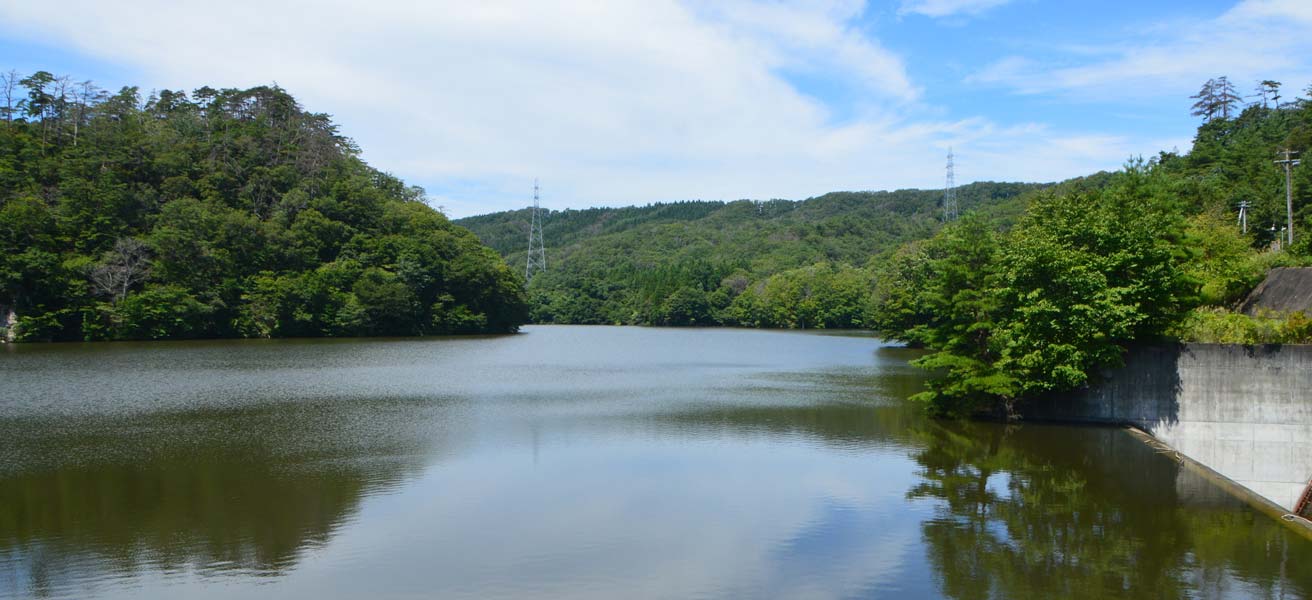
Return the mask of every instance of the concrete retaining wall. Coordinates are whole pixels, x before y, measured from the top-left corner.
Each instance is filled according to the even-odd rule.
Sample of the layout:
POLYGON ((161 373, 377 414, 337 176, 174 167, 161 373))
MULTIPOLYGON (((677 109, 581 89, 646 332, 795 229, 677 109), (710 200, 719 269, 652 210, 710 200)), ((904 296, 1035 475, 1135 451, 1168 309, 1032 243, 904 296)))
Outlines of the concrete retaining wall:
POLYGON ((1125 368, 1106 373, 1102 384, 1083 392, 1038 402, 1024 410, 1029 418, 1089 422, 1129 424, 1143 429, 1172 448, 1292 512, 1312 478, 1312 346, 1274 346, 1252 347, 1229 345, 1189 344, 1171 348, 1144 348, 1129 354, 1125 368))

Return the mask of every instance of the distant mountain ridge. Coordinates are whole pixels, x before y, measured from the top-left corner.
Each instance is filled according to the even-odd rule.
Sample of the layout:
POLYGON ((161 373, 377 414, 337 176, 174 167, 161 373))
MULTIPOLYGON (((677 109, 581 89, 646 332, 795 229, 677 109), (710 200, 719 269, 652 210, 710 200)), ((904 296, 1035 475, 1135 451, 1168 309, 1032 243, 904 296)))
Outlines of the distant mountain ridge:
MULTIPOLYGON (((838 191, 803 200, 764 200, 709 201, 699 200, 658 202, 640 206, 600 207, 581 209, 546 210, 544 234, 555 248, 567 247, 586 238, 617 233, 652 224, 705 221, 723 224, 753 216, 779 222, 818 223, 853 216, 872 216, 878 213, 898 214, 910 217, 919 224, 920 217, 935 217, 943 196, 943 189, 904 189, 893 191, 838 191)), ((456 219, 455 223, 470 229, 486 244, 508 258, 526 249, 530 207, 504 211, 456 219)), ((957 188, 963 212, 981 208, 1011 216, 1019 213, 1023 206, 1007 202, 1026 192, 1048 187, 1054 184, 977 182, 957 188)))
MULTIPOLYGON (((869 279, 862 271, 872 257, 912 240, 929 238, 941 225, 942 190, 904 190, 871 192, 835 192, 804 200, 684 201, 614 208, 547 211, 543 226, 550 270, 532 281, 529 290, 537 322, 690 325, 716 324, 793 327, 860 327, 864 298, 826 317, 793 310, 748 310, 746 298, 732 311, 733 302, 747 290, 755 302, 796 304, 810 294, 809 289, 842 270, 847 280, 869 279), (789 275, 809 281, 789 300, 767 298, 766 281, 800 269, 811 271, 789 275)), ((531 210, 527 208, 459 219, 454 222, 474 232, 482 242, 501 253, 514 269, 524 264, 531 210)), ((1028 196, 1054 184, 978 182, 958 187, 958 200, 963 212, 976 211, 1005 225, 1022 213, 1028 196)))

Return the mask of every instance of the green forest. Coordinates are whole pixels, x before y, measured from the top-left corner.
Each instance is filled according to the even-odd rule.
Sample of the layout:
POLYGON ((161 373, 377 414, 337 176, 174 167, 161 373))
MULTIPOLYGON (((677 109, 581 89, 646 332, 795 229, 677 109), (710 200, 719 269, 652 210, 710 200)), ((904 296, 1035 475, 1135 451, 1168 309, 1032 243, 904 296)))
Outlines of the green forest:
POLYGON ((1285 170, 1276 162, 1286 151, 1303 152, 1312 140, 1312 101, 1240 103, 1232 84, 1221 78, 1207 82, 1195 98, 1194 114, 1202 118, 1191 152, 1133 160, 1097 188, 1060 192, 1048 189, 1034 196, 1016 223, 1002 224, 974 214, 945 227, 928 240, 905 245, 877 266, 872 325, 891 337, 929 350, 918 363, 936 374, 917 398, 944 414, 969 414, 985 409, 1011 419, 1021 402, 1087 385, 1104 369, 1121 365, 1125 350, 1133 344, 1182 341, 1241 343, 1312 343, 1312 322, 1303 314, 1245 316, 1232 310, 1273 266, 1304 266, 1312 253, 1312 206, 1307 171, 1294 168, 1290 179, 1295 233, 1292 246, 1285 240, 1285 170), (1251 204, 1247 234, 1235 220, 1239 202, 1251 204))
POLYGON ((25 76, 10 72, 0 79, 0 314, 13 314, 10 335, 19 340, 100 340, 169 338, 406 335, 513 331, 528 318, 522 276, 470 233, 424 203, 424 191, 363 163, 354 142, 340 134, 328 115, 308 112, 281 88, 162 90, 144 95, 134 86, 112 92, 43 71, 25 76))
MULTIPOLYGON (((801 201, 784 200, 719 202, 697 201, 662 203, 639 207, 552 211, 545 214, 544 229, 550 269, 534 277, 528 286, 533 321, 545 323, 667 325, 713 325, 789 328, 855 328, 868 327, 874 264, 900 244, 929 237, 942 226, 939 212, 942 190, 901 190, 890 192, 836 192, 801 201)), ((457 220, 506 257, 511 266, 524 270, 530 208, 457 220)), ((978 182, 958 189, 960 205, 1005 222, 1013 221, 1023 212, 1027 197, 1049 186, 1038 184, 978 182)), ((1101 176, 1065 184, 1079 187, 1101 176)))

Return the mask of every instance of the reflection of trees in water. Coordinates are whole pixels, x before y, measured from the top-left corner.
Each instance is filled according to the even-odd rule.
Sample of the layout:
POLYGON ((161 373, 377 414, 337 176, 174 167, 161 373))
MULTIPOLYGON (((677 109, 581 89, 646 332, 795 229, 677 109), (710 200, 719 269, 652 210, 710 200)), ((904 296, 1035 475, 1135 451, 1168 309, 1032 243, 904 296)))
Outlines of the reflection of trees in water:
POLYGON ((886 444, 905 444, 908 440, 908 424, 922 422, 923 417, 899 408, 889 407, 875 407, 853 403, 806 406, 787 406, 775 405, 710 407, 655 415, 649 419, 662 428, 673 428, 696 435, 725 435, 748 436, 766 434, 771 436, 798 435, 820 440, 829 445, 859 447, 886 444))
POLYGON ((293 566, 307 548, 324 544, 357 509, 363 497, 392 487, 419 470, 433 443, 444 442, 424 414, 436 407, 431 401, 387 400, 341 400, 332 402, 261 405, 222 410, 207 409, 130 418, 87 418, 67 423, 50 420, 0 421, 0 437, 6 438, 6 455, 0 458, 0 563, 6 559, 32 593, 50 592, 101 573, 132 574, 144 568, 218 573, 231 570, 278 574, 293 566))
POLYGON ((928 422, 919 433, 925 447, 915 455, 924 481, 909 491, 909 497, 938 500, 937 516, 921 525, 928 556, 939 576, 942 593, 954 598, 1087 598, 1128 597, 1157 598, 1235 596, 1267 598, 1300 597, 1312 590, 1311 573, 1300 574, 1288 565, 1308 565, 1312 552, 1309 543, 1235 501, 1228 506, 1196 507, 1177 495, 1177 477, 1192 476, 1124 432, 1113 429, 1005 426, 996 424, 928 422))
POLYGON ((890 366, 873 373, 866 369, 836 370, 807 373, 777 373, 758 378, 753 385, 737 385, 734 392, 745 392, 747 402, 735 403, 731 399, 692 407, 680 406, 675 410, 642 417, 662 427, 672 427, 695 434, 746 434, 799 435, 820 440, 832 445, 856 447, 885 444, 905 444, 911 441, 911 433, 926 420, 918 407, 906 405, 906 398, 921 390, 925 376, 922 371, 908 365, 902 367, 890 366))

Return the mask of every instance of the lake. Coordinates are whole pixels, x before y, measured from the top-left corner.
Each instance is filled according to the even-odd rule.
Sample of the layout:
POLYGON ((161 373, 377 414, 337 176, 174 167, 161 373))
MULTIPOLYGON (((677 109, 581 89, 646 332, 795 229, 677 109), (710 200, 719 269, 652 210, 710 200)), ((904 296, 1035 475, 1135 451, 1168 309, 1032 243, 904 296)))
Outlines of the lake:
POLYGON ((747 330, 532 326, 519 335, 464 338, 220 341, 0 346, 0 598, 1059 598, 1305 598, 1312 594, 1312 544, 1118 429, 935 421, 905 401, 923 382, 909 352, 868 336, 747 330))

